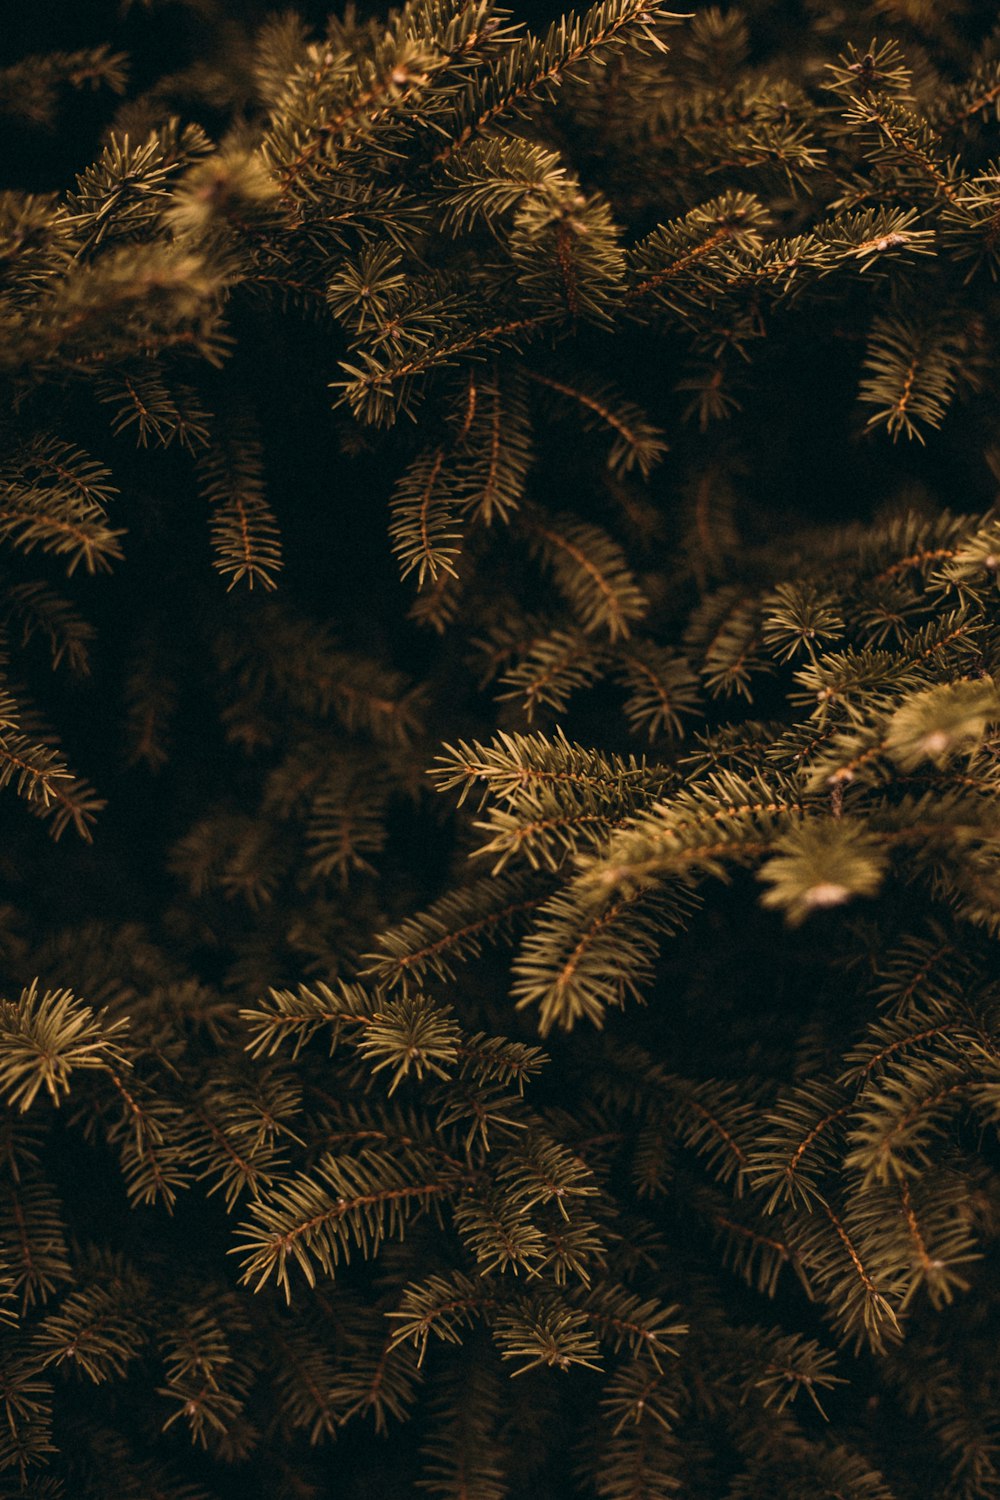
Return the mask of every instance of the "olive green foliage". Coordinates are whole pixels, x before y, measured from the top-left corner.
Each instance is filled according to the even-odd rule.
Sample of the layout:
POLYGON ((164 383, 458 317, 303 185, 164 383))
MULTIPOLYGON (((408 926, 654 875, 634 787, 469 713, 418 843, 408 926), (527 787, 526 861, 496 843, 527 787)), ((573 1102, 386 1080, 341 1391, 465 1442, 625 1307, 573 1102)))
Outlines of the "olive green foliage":
POLYGON ((316 19, 262 7, 173 7, 176 48, 159 60, 156 4, 109 16, 107 44, 16 57, 0 71, 0 112, 19 143, 0 202, 0 779, 3 814, 0 1023, 0 1494, 44 1500, 298 1500, 425 1493, 443 1500, 920 1500, 1000 1497, 997 1237, 1000 1233, 1000 523, 997 512, 1000 39, 989 5, 764 3, 671 16, 654 0, 611 0, 533 31, 489 0, 413 0, 395 12, 316 19), (63 130, 67 168, 37 167, 24 142, 63 130), (62 123, 84 89, 100 139, 62 123))

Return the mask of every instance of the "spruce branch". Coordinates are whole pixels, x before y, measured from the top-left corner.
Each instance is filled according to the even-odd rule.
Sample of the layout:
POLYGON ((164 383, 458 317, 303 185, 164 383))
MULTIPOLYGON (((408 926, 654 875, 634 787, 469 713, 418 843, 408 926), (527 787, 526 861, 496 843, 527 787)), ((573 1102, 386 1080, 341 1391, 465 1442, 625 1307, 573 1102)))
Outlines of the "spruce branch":
POLYGON ((653 27, 678 19, 655 3, 649 6, 634 0, 603 0, 580 16, 570 15, 553 24, 543 38, 527 36, 509 47, 500 62, 491 65, 481 82, 477 98, 469 98, 448 128, 449 142, 438 150, 434 160, 445 163, 459 150, 491 128, 502 116, 520 114, 529 101, 550 98, 553 90, 574 75, 581 64, 628 44, 641 49, 645 44, 661 51, 665 48, 653 27))
POLYGON ((419 1080, 426 1074, 444 1078, 449 1077, 449 1066, 457 1062, 459 1033, 447 1011, 429 1004, 423 996, 403 996, 386 1002, 371 1015, 370 1022, 357 1042, 359 1053, 372 1065, 373 1075, 388 1067, 394 1068, 388 1091, 390 1097, 402 1080, 412 1074, 419 1080))
POLYGON ((434 1275, 419 1283, 410 1283, 404 1290, 399 1307, 386 1315, 396 1324, 392 1337, 392 1344, 412 1343, 418 1352, 418 1365, 423 1363, 431 1333, 447 1343, 460 1343, 465 1330, 473 1326, 479 1318, 489 1315, 496 1302, 490 1281, 484 1275, 473 1279, 458 1271, 445 1275, 434 1275))
POLYGON ((684 729, 683 717, 695 714, 700 701, 698 682, 686 658, 670 648, 660 647, 650 641, 640 641, 622 655, 617 677, 627 691, 624 712, 634 733, 644 731, 651 742, 668 735, 680 736, 684 729))
POLYGON ((73 674, 86 677, 90 669, 89 648, 96 634, 93 626, 82 617, 71 602, 41 581, 10 583, 4 589, 5 599, 2 616, 5 627, 20 626, 21 645, 26 645, 36 636, 43 636, 47 641, 53 669, 58 668, 64 660, 73 674))
POLYGON ((547 566, 551 568, 557 585, 574 611, 586 632, 605 630, 612 641, 629 635, 631 625, 645 615, 648 605, 637 585, 620 549, 613 539, 599 528, 566 515, 549 518, 541 513, 522 511, 523 523, 530 541, 547 566))
POLYGON ((570 698, 575 691, 592 686, 604 676, 609 660, 607 649, 582 630, 553 629, 550 633, 539 635, 528 641, 522 658, 504 671, 500 681, 505 690, 500 696, 502 700, 521 699, 529 723, 541 708, 560 714, 565 712, 570 698))
POLYGON ((903 434, 924 443, 923 426, 938 428, 955 394, 961 348, 953 331, 934 322, 888 316, 877 318, 873 324, 865 364, 867 374, 860 387, 860 399, 875 409, 868 419, 868 427, 884 425, 891 438, 903 434))
MULTIPOLYGON (((71 823, 80 837, 88 842, 96 815, 106 805, 85 782, 75 776, 58 750, 26 732, 18 705, 6 690, 0 689, 0 788, 13 783, 30 812, 48 821, 50 836, 56 841, 71 823)), ((36 726, 31 725, 35 736, 38 732, 36 726)))
POLYGON ((454 478, 445 465, 445 450, 439 446, 420 455, 410 464, 398 482, 390 504, 393 517, 389 530, 403 579, 415 571, 419 588, 427 581, 435 582, 442 572, 457 578, 455 563, 461 549, 462 534, 456 523, 457 497, 454 492, 454 478))
POLYGON ((129 1365, 144 1351, 149 1339, 149 1284, 122 1260, 94 1264, 85 1286, 64 1296, 57 1309, 47 1314, 38 1328, 34 1340, 43 1368, 70 1368, 77 1369, 96 1385, 123 1377, 129 1365))
POLYGON ((538 1367, 550 1367, 567 1372, 574 1364, 600 1371, 598 1340, 584 1311, 560 1306, 551 1299, 522 1299, 508 1311, 498 1314, 494 1324, 494 1337, 503 1359, 523 1361, 513 1373, 518 1376, 538 1367))
POLYGON ((468 375, 467 419, 460 434, 459 447, 463 462, 460 471, 462 483, 462 509, 476 521, 490 527, 495 520, 505 524, 521 504, 529 471, 533 461, 532 424, 526 393, 518 379, 503 382, 498 371, 484 380, 473 371, 468 375))
POLYGON ((114 51, 105 44, 67 52, 57 51, 44 54, 31 54, 0 70, 0 113, 17 116, 37 126, 49 127, 53 125, 60 104, 59 93, 61 86, 77 90, 105 88, 116 94, 124 93, 128 76, 128 57, 123 53, 114 51))
POLYGON ((584 410, 583 428, 610 431, 613 435, 613 443, 608 456, 608 468, 616 473, 626 473, 636 466, 645 479, 668 448, 659 431, 648 420, 643 412, 607 385, 589 381, 569 383, 550 374, 530 369, 525 372, 530 381, 554 392, 584 410))
POLYGON ((18 1002, 4 1001, 0 1013, 0 1086, 9 1102, 23 1112, 31 1107, 43 1089, 54 1105, 70 1093, 70 1075, 77 1069, 111 1070, 129 1066, 119 1042, 125 1021, 112 1021, 105 1011, 97 1013, 67 990, 39 990, 37 979, 21 992, 18 1002))
POLYGON ((371 961, 363 975, 389 988, 421 985, 429 974, 443 981, 454 977, 459 965, 479 957, 485 943, 496 944, 508 939, 544 899, 545 889, 537 889, 537 880, 520 872, 473 881, 460 891, 447 894, 426 910, 379 934, 377 951, 365 956, 371 961))
POLYGON ((290 1270, 294 1267, 312 1287, 318 1276, 331 1277, 342 1259, 348 1259, 352 1246, 368 1258, 386 1237, 400 1238, 412 1217, 433 1210, 438 1201, 455 1193, 463 1179, 453 1172, 441 1173, 438 1164, 427 1163, 427 1173, 414 1177, 415 1160, 399 1163, 375 1151, 362 1149, 356 1156, 323 1156, 311 1174, 295 1176, 274 1192, 250 1204, 250 1216, 239 1229, 240 1244, 232 1251, 243 1256, 242 1280, 258 1290, 273 1278, 291 1300, 290 1270))
POLYGON ((640 1000, 652 975, 660 938, 680 928, 692 904, 686 892, 675 888, 663 893, 643 891, 624 892, 600 903, 572 889, 552 895, 542 906, 534 928, 522 942, 514 962, 511 994, 518 1007, 539 1006, 539 1033, 544 1036, 556 1025, 568 1030, 581 1018, 601 1026, 608 1007, 621 1007, 628 998, 640 1000))
POLYGON ((857 896, 872 896, 878 891, 886 871, 887 849, 861 825, 841 817, 814 821, 781 837, 774 845, 775 852, 761 867, 759 875, 770 887, 763 897, 763 904, 784 910, 790 923, 800 923, 813 911, 839 906, 857 896))
POLYGON ((125 533, 108 525, 107 504, 116 492, 107 469, 88 455, 56 438, 41 434, 14 455, 0 484, 0 533, 18 549, 29 554, 35 547, 66 560, 66 572, 70 576, 81 563, 88 573, 110 570, 111 563, 123 557, 119 540, 125 533))
POLYGON ((214 438, 198 458, 199 487, 211 510, 210 530, 216 570, 229 578, 230 590, 243 582, 251 591, 256 583, 265 590, 273 590, 283 563, 278 526, 265 495, 260 443, 246 421, 235 421, 214 438))

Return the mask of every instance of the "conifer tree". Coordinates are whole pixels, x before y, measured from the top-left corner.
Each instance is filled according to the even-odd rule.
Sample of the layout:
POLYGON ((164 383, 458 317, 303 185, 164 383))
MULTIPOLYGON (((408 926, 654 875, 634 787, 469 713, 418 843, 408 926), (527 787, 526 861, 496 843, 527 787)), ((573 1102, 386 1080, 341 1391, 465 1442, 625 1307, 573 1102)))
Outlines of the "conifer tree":
POLYGON ((200 3, 108 15, 104 38, 50 37, 0 68, 8 184, 0 195, 0 794, 5 822, 0 895, 0 1496, 185 1500, 426 1494, 445 1500, 918 1500, 1000 1496, 1000 1156, 1000 698, 998 356, 1000 29, 981 0, 950 10, 909 0, 666 10, 655 0, 615 0, 531 25, 488 0, 410 0, 399 9, 317 15, 200 3))

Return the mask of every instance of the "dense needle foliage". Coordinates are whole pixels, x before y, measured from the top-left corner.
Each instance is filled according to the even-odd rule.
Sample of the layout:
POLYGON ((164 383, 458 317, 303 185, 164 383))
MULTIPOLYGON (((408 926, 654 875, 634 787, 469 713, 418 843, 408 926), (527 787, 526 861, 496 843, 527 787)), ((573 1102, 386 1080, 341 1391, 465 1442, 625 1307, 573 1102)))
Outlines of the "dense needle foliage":
POLYGON ((1000 34, 990 5, 808 0, 668 14, 655 0, 610 0, 550 24, 477 0, 412 0, 400 10, 311 14, 199 2, 68 18, 2 59, 0 113, 7 187, 0 195, 0 953, 0 1494, 43 1500, 327 1500, 425 1493, 443 1500, 986 1500, 999 1495, 1000 707, 999 515, 1000 34))

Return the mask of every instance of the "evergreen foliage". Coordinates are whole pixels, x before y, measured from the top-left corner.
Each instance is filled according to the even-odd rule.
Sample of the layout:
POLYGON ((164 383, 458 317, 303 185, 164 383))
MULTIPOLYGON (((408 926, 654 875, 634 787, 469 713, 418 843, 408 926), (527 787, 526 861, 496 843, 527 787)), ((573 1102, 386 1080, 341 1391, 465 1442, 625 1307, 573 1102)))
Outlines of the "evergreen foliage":
POLYGON ((199 3, 109 16, 105 36, 24 49, 0 68, 9 185, 0 196, 0 790, 6 829, 0 861, 0 1495, 45 1500, 297 1500, 424 1493, 446 1500, 919 1500, 1000 1496, 1000 1156, 1000 521, 997 514, 1000 35, 990 6, 855 1, 665 11, 657 0, 614 0, 532 27, 488 0, 412 0, 393 11, 316 16, 199 3))

